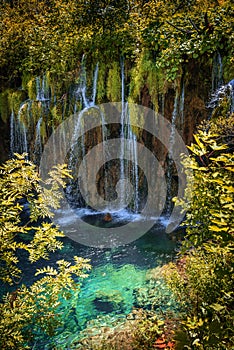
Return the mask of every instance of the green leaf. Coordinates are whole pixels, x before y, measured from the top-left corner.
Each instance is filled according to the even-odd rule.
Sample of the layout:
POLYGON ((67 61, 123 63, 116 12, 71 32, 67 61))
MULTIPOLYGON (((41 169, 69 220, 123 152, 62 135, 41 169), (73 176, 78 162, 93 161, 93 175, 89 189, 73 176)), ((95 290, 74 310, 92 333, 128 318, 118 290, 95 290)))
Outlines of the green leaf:
POLYGON ((213 304, 211 304, 210 307, 216 311, 219 312, 223 310, 224 308, 225 310, 225 306, 215 303, 213 304))

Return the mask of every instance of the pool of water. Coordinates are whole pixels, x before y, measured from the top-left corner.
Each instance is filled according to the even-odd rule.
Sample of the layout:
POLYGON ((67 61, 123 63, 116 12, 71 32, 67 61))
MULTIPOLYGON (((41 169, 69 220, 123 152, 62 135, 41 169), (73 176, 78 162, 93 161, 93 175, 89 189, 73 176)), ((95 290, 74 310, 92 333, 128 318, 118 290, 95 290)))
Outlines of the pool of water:
MULTIPOLYGON (((56 260, 63 259, 72 262, 74 254, 89 259, 92 268, 87 278, 83 280, 79 294, 74 293, 73 297, 62 304, 61 309, 64 319, 64 326, 55 338, 57 343, 69 339, 75 339, 79 336, 79 332, 83 330, 95 320, 108 319, 110 324, 118 320, 122 320, 131 312, 134 307, 141 307, 149 309, 153 306, 162 311, 176 307, 167 288, 161 279, 153 276, 156 268, 174 259, 177 248, 177 243, 170 239, 165 232, 166 218, 159 218, 148 232, 138 239, 126 245, 110 248, 97 248, 83 245, 67 237, 63 238, 64 246, 62 250, 53 254, 49 262, 40 262, 40 264, 56 266, 56 260)), ((94 226, 102 226, 111 224, 103 220, 104 213, 83 210, 77 213, 83 220, 94 226)), ((112 213, 111 226, 119 227, 129 221, 137 222, 143 219, 139 215, 125 211, 121 213, 112 213)), ((35 267, 24 262, 24 283, 30 285, 35 278, 32 278, 35 267)), ((60 217, 64 224, 72 225, 72 217, 66 212, 61 212, 60 217)), ((50 347, 44 344, 45 349, 50 347)))
MULTIPOLYGON (((153 305, 162 311, 176 307, 173 303, 171 296, 163 281, 158 278, 151 278, 151 273, 156 268, 174 259, 176 252, 177 244, 169 238, 165 232, 165 228, 167 224, 166 218, 155 219, 153 227, 145 234, 135 241, 125 245, 112 248, 98 248, 85 246, 65 237, 65 245, 62 253, 64 259, 70 260, 74 254, 90 259, 92 269, 88 277, 83 281, 78 299, 75 303, 72 314, 67 323, 67 331, 74 332, 82 330, 93 320, 97 320, 103 317, 113 322, 119 319, 123 319, 135 307, 141 307, 150 309, 153 305)), ((104 213, 93 212, 86 210, 82 210, 79 214, 83 219, 90 224, 104 227, 111 224, 113 226, 120 226, 131 220, 140 221, 142 219, 140 215, 128 212, 112 213, 112 222, 105 223, 103 219, 104 213)), ((68 218, 71 225, 72 218, 64 214, 64 218, 61 214, 61 220, 67 222, 68 218)))

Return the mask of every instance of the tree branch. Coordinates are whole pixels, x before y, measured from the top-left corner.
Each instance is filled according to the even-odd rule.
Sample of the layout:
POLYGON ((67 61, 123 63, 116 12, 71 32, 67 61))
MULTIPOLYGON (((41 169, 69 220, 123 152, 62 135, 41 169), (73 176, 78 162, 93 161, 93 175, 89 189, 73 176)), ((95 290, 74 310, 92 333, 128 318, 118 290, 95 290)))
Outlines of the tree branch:
POLYGON ((173 27, 181 32, 182 32, 186 34, 192 34, 192 32, 190 31, 185 30, 181 28, 180 28, 173 24, 168 21, 165 22, 167 23, 173 27))

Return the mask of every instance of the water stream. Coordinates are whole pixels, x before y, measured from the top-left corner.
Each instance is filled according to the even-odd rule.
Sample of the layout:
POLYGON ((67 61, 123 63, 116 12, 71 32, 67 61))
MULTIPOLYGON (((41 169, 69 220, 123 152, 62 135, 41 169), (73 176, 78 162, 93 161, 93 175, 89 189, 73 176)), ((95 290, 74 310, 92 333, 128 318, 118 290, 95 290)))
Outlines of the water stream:
MULTIPOLYGON (((167 196, 166 211, 167 215, 170 215, 172 207, 172 200, 173 194, 172 183, 173 167, 174 163, 173 158, 173 149, 175 145, 175 141, 176 123, 178 114, 179 102, 180 101, 182 100, 183 96, 179 100, 179 98, 177 91, 174 100, 174 105, 172 115, 171 124, 171 128, 169 142, 168 157, 167 178, 167 196)), ((182 89, 182 93, 183 95, 183 91, 182 89)))

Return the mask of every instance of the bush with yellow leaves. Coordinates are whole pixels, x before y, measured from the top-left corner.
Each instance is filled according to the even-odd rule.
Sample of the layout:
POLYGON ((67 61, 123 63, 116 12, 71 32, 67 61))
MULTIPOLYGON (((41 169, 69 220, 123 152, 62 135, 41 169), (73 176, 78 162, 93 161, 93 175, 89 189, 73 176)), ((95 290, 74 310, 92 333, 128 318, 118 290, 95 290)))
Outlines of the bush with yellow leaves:
POLYGON ((61 306, 61 302, 75 296, 78 297, 79 289, 79 283, 73 277, 86 278, 86 273, 90 268, 88 260, 74 256, 74 264, 63 260, 57 261, 58 268, 56 269, 48 266, 37 270, 36 275, 45 275, 30 286, 18 285, 22 272, 18 265, 19 261, 18 257, 21 251, 27 252, 29 261, 33 263, 42 258, 49 259, 49 253, 62 248, 63 244, 58 238, 64 236, 60 230, 47 219, 53 216, 51 208, 59 208, 60 188, 65 186, 65 180, 69 173, 65 165, 59 165, 53 168, 50 173, 50 178, 43 183, 39 176, 35 165, 28 161, 25 154, 21 155, 15 154, 16 158, 8 161, 0 167, 0 278, 4 284, 10 284, 14 290, 4 295, 0 304, 0 349, 26 349, 34 346, 40 337, 50 337, 56 334, 58 327, 63 321, 61 306), (23 203, 29 207, 29 213, 27 219, 22 221, 23 203))

